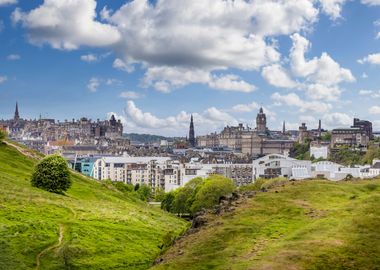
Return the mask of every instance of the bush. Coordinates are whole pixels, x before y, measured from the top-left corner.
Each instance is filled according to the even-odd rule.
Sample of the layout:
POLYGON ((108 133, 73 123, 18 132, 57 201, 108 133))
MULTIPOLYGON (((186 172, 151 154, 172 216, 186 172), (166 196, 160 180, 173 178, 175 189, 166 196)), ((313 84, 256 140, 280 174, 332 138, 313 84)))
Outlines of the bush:
POLYGON ((173 208, 174 212, 179 213, 177 214, 190 213, 191 212, 190 208, 195 200, 196 195, 198 191, 204 182, 204 179, 203 179, 199 177, 193 179, 187 183, 184 187, 178 189, 173 203, 173 208))
POLYGON ((164 198, 162 200, 161 205, 161 209, 165 210, 169 212, 174 212, 174 202, 176 195, 177 191, 170 191, 172 192, 165 193, 164 198))
POLYGON ((7 134, 6 133, 6 132, 0 129, 0 142, 1 142, 5 139, 7 134))
POLYGON ((269 179, 264 181, 264 182, 261 186, 261 188, 269 189, 277 187, 282 185, 289 181, 287 178, 278 177, 278 178, 269 179))
POLYGON ((150 187, 147 185, 143 184, 141 185, 140 185, 136 192, 141 200, 146 201, 152 197, 152 191, 150 187))
POLYGON ((213 207, 218 204, 221 197, 230 194, 236 189, 232 180, 221 176, 212 176, 207 178, 201 186, 196 194, 195 199, 190 208, 190 209, 193 214, 197 212, 203 208, 208 209, 213 207))
POLYGON ((124 193, 129 193, 134 191, 134 186, 131 184, 126 184, 122 182, 118 181, 116 182, 113 183, 113 184, 116 188, 118 190, 124 193))
POLYGON ((265 184, 265 179, 260 178, 256 180, 255 181, 254 183, 242 186, 239 189, 239 191, 243 192, 246 191, 256 191, 260 190, 263 184, 264 182, 265 184))
POLYGON ((52 155, 47 157, 46 157, 36 165, 35 170, 32 176, 31 182, 32 186, 46 190, 52 192, 61 194, 69 189, 72 184, 70 177, 70 172, 66 161, 63 157, 56 155, 52 155))

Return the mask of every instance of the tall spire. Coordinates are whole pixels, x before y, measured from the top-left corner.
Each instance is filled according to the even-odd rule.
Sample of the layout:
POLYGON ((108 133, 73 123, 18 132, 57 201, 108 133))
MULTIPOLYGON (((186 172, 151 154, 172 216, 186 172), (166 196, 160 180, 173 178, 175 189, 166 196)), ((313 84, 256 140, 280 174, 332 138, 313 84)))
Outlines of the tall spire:
POLYGON ((14 120, 17 121, 20 119, 18 107, 18 102, 16 102, 15 114, 14 115, 14 120))
POLYGON ((194 123, 193 122, 193 115, 191 115, 190 125, 189 132, 189 142, 192 147, 195 147, 196 142, 195 141, 194 123))
POLYGON ((286 132, 285 121, 283 121, 283 125, 282 132, 284 135, 286 132))
POLYGON ((318 132, 318 136, 321 137, 321 130, 322 132, 321 123, 321 119, 319 119, 318 132))

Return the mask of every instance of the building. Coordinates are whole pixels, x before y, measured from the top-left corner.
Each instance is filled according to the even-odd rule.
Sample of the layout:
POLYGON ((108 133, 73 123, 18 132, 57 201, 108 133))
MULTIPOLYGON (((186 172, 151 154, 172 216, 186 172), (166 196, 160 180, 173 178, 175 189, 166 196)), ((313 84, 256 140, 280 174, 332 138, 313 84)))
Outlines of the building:
POLYGON ((314 141, 310 143, 310 157, 314 157, 316 159, 321 159, 319 158, 326 159, 327 159, 329 155, 330 151, 330 143, 328 142, 314 141))
POLYGON ((344 128, 334 129, 332 130, 331 141, 331 148, 336 148, 340 147, 345 146, 353 148, 360 148, 364 147, 366 148, 368 146, 369 138, 366 131, 359 127, 355 127, 353 128, 344 128))
POLYGON ((284 177, 292 179, 305 179, 311 177, 311 161, 293 159, 284 155, 275 154, 271 154, 260 158, 253 161, 253 179, 254 181, 260 178, 269 178, 284 177))
POLYGON ((193 117, 191 114, 191 118, 189 130, 189 143, 191 147, 195 147, 196 145, 196 141, 194 128, 193 117))
POLYGON ((357 118, 354 118, 353 121, 353 126, 350 127, 353 128, 359 128, 363 130, 369 138, 369 139, 373 139, 374 137, 372 129, 372 123, 369 121, 365 120, 361 120, 357 118))

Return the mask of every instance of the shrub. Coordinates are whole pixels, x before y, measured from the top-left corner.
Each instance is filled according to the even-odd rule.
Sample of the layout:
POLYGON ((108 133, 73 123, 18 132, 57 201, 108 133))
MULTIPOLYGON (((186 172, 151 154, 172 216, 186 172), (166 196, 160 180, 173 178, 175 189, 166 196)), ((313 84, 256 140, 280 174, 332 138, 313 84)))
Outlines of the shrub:
POLYGON ((173 211, 179 214, 187 213, 191 212, 190 208, 195 200, 196 195, 198 191, 204 182, 204 179, 203 179, 199 177, 193 179, 187 183, 184 187, 178 189, 173 203, 173 211))
POLYGON ((1 142, 5 139, 7 134, 6 133, 6 132, 0 129, 0 142, 1 142))
POLYGON ((35 170, 32 176, 31 182, 32 186, 46 190, 50 192, 59 193, 61 194, 65 191, 69 189, 72 184, 70 177, 70 172, 66 161, 63 157, 56 155, 52 155, 47 157, 46 157, 36 165, 35 170))
POLYGON ((178 191, 170 191, 172 192, 165 193, 164 197, 161 203, 161 209, 165 210, 169 212, 174 212, 174 200, 176 196, 176 192, 178 191))
POLYGON ((218 204, 221 197, 230 194, 236 189, 232 180, 221 176, 212 176, 207 178, 201 186, 196 194, 195 199, 190 209, 192 213, 195 213, 203 208, 209 209, 218 204))
POLYGON ((245 191, 255 191, 260 190, 263 184, 264 182, 265 184, 265 179, 260 178, 256 180, 255 181, 255 182, 251 184, 245 185, 240 187, 239 190, 240 191, 244 192, 245 191))
POLYGON ((141 200, 146 201, 152 197, 152 191, 150 187, 147 185, 143 184, 141 185, 140 185, 136 192, 141 200))
POLYGON ((124 193, 128 193, 134 191, 134 186, 131 184, 126 184, 122 182, 118 181, 116 182, 113 183, 113 184, 116 188, 118 190, 124 193))
POLYGON ((261 186, 261 188, 269 189, 277 187, 282 185, 289 181, 287 178, 278 177, 278 178, 269 179, 264 181, 264 182, 261 186))

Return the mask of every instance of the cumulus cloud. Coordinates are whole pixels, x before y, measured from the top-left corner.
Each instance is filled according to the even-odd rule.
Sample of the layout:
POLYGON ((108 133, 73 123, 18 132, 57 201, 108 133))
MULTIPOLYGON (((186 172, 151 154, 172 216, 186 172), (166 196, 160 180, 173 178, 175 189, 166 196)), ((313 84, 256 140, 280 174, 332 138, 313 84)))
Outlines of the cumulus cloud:
POLYGON ((0 75, 0 84, 5 83, 3 82, 7 81, 8 78, 6 77, 8 76, 0 75))
POLYGON ((368 111, 370 114, 380 114, 380 107, 378 106, 373 106, 369 108, 368 111))
POLYGON ((122 98, 129 99, 138 99, 143 97, 143 95, 137 92, 133 91, 123 91, 125 92, 121 92, 119 96, 122 98))
POLYGON ((98 57, 96 55, 92 54, 88 54, 86 55, 82 55, 80 58, 81 60, 89 63, 96 62, 98 61, 98 57))
POLYGON ((15 4, 19 3, 18 2, 17 0, 0 0, 0 7, 3 6, 15 4))
POLYGON ((341 13, 343 5, 344 5, 347 0, 320 0, 322 11, 332 19, 335 20, 341 17, 341 13))
POLYGON ((129 72, 129 73, 134 71, 134 67, 133 66, 126 63, 122 60, 118 58, 116 58, 113 63, 113 68, 123 71, 129 72))
POLYGON ((46 43, 57 49, 70 50, 76 49, 82 46, 103 47, 115 45, 122 38, 116 27, 109 24, 104 24, 96 21, 96 0, 74 0, 70 1, 52 0, 44 0, 43 4, 36 8, 28 12, 24 12, 18 8, 12 13, 12 19, 14 23, 21 23, 28 31, 28 39, 32 44, 41 45, 46 43))
POLYGON ((374 54, 370 54, 367 56, 363 58, 358 60, 358 63, 363 64, 367 63, 375 65, 380 65, 380 53, 376 53, 374 54))
POLYGON ((351 125, 352 123, 352 117, 344 113, 335 112, 333 113, 325 114, 322 119, 323 125, 329 128, 346 127, 351 125))
POLYGON ((315 100, 336 101, 338 100, 340 96, 342 91, 336 86, 328 86, 321 84, 311 84, 306 86, 306 95, 311 99, 315 100))
POLYGON ((87 88, 92 92, 96 92, 97 91, 99 86, 100 86, 101 80, 99 78, 93 77, 92 77, 87 84, 87 88))
POLYGON ((380 0, 361 0, 361 4, 362 3, 366 5, 372 6, 376 6, 380 5, 380 0))
POLYGON ((21 56, 17 54, 11 54, 7 56, 7 60, 14 61, 22 59, 21 58, 21 56))
POLYGON ((261 73, 264 79, 270 84, 277 87, 289 88, 293 88, 297 86, 297 83, 291 79, 289 75, 284 68, 282 68, 279 64, 275 64, 273 65, 267 66, 263 68, 262 73, 261 73))
POLYGON ((291 36, 293 43, 290 54, 291 66, 292 71, 296 76, 305 77, 308 81, 321 84, 328 85, 328 86, 337 84, 341 82, 354 82, 355 79, 350 70, 343 68, 336 62, 325 52, 323 52, 320 58, 315 57, 310 60, 305 59, 305 53, 310 49, 310 43, 307 39, 296 33, 291 36))
MULTIPOLYGON (((145 112, 136 106, 136 104, 132 101, 128 101, 124 111, 125 117, 125 121, 129 127, 135 131, 146 132, 150 132, 162 134, 182 135, 183 136, 187 133, 191 114, 184 111, 179 112, 177 115, 166 117, 159 117, 149 112, 145 112)), ((197 134, 206 134, 213 131, 222 129, 225 125, 237 125, 238 121, 226 112, 218 109, 214 107, 210 107, 201 113, 193 113, 194 121, 197 134)))
POLYGON ((234 91, 245 92, 247 93, 252 92, 256 90, 255 86, 246 82, 237 76, 232 74, 227 74, 229 75, 221 76, 214 76, 208 84, 210 88, 227 91, 234 91))
POLYGON ((276 92, 272 94, 271 99, 276 103, 274 104, 278 106, 285 105, 290 106, 298 108, 300 112, 304 112, 311 111, 317 113, 324 113, 328 112, 332 108, 331 104, 326 103, 318 101, 305 101, 301 99, 298 95, 294 93, 290 93, 285 95, 281 95, 280 93, 276 92))
POLYGON ((255 102, 251 102, 253 103, 245 104, 238 104, 232 107, 232 111, 237 112, 250 112, 258 110, 261 107, 255 102))

